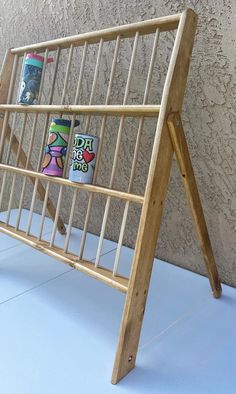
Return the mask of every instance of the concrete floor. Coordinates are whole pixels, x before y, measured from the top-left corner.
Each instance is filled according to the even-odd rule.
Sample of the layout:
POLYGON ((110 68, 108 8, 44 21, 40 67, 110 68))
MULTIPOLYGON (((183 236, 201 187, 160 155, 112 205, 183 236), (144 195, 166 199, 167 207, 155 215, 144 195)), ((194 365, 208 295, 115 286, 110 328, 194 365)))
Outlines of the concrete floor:
MULTIPOLYGON (((124 295, 65 265, 0 233, 0 394, 108 394, 126 393, 185 394, 236 394, 236 289, 223 285, 223 297, 219 300, 212 298, 207 279, 198 275, 159 260, 155 261, 137 361, 137 367, 116 386, 111 385, 110 381, 124 299, 124 295)), ((116 244, 110 241, 104 242, 102 262, 109 266, 114 256, 116 244)), ((91 259, 95 257, 98 238, 90 234, 86 247, 86 257, 91 259)), ((129 270, 129 262, 132 256, 132 250, 123 247, 122 255, 127 263, 123 271, 129 270)), ((77 250, 81 234, 79 230, 73 229, 72 236, 73 249, 77 250)), ((33 230, 37 231, 39 216, 35 215, 33 222, 33 230)), ((50 234, 51 222, 47 219, 45 227, 45 234, 50 234)), ((27 212, 24 210, 22 223, 27 222, 27 212)), ((14 211, 11 222, 14 223, 14 211)), ((57 243, 62 239, 58 235, 57 243)))

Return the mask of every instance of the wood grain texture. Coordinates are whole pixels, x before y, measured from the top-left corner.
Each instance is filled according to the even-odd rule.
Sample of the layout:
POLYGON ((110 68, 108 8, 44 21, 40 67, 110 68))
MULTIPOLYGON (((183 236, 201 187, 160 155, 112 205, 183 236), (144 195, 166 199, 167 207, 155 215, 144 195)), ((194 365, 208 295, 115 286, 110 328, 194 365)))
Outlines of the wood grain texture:
POLYGON ((138 116, 153 117, 157 117, 160 109, 160 105, 33 105, 29 106, 15 105, 11 104, 11 105, 2 104, 0 107, 0 112, 9 110, 10 112, 33 113, 48 113, 52 114, 57 113, 62 114, 84 114, 105 116, 131 116, 129 117, 138 116))
POLYGON ((57 177, 51 177, 38 172, 33 171, 15 167, 8 165, 0 164, 0 169, 6 171, 23 175, 33 179, 39 179, 61 185, 69 186, 73 188, 77 188, 83 190, 89 191, 89 192, 101 194, 133 202, 142 204, 145 198, 142 196, 113 189, 91 184, 85 184, 73 182, 68 179, 57 177))
POLYGON ((101 267, 96 268, 92 262, 85 260, 76 261, 77 255, 70 253, 65 253, 62 248, 54 246, 50 247, 49 243, 44 241, 39 241, 36 236, 30 235, 26 235, 26 233, 20 230, 15 230, 14 226, 7 225, 3 222, 0 221, 0 232, 10 236, 32 247, 37 250, 57 259, 58 260, 102 282, 124 293, 126 293, 128 285, 128 279, 122 276, 117 275, 116 277, 113 276, 111 271, 105 268, 101 267))
POLYGON ((145 199, 142 211, 132 267, 130 282, 128 290, 121 324, 119 340, 113 372, 112 379, 112 383, 115 384, 134 368, 146 302, 149 286, 156 244, 162 216, 163 206, 167 188, 171 166, 173 153, 173 149, 168 132, 167 121, 167 116, 173 109, 181 111, 185 88, 196 27, 197 16, 192 10, 188 10, 183 13, 181 17, 166 79, 156 133, 145 195, 145 199))
POLYGON ((179 113, 173 113, 168 116, 168 126, 171 139, 180 170, 187 197, 192 213, 196 229, 200 244, 200 247, 206 264, 208 275, 214 296, 219 299, 222 291, 219 277, 208 232, 200 198, 194 173, 182 124, 181 118, 179 113))

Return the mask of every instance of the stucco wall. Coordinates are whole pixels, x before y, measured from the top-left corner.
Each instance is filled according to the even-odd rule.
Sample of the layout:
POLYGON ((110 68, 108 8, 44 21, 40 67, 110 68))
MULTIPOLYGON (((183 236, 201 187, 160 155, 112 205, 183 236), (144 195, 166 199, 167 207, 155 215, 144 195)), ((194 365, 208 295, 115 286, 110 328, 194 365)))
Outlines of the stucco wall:
MULTIPOLYGON (((236 286, 236 178, 235 95, 235 75, 236 53, 235 48, 236 2, 224 0, 188 1, 150 0, 122 2, 93 0, 89 1, 61 0, 56 1, 48 0, 29 1, 23 0, 1 0, 0 31, 1 38, 0 53, 0 61, 2 61, 6 48, 83 32, 179 12, 189 6, 199 14, 198 28, 192 60, 184 106, 183 120, 209 230, 221 277, 224 282, 236 286)), ((174 162, 164 214, 157 254, 159 257, 200 273, 205 273, 204 265, 198 248, 190 214, 187 205, 176 163, 174 162)), ((114 208, 114 213, 108 224, 107 236, 113 239, 117 238, 120 213, 124 206, 116 204, 114 208)), ((133 246, 135 234, 132 227, 137 220, 137 211, 133 210, 130 215, 125 240, 126 244, 133 246)), ((99 232, 99 220, 102 216, 101 209, 101 201, 98 200, 93 212, 94 224, 89 229, 94 232, 99 232)), ((107 142, 108 158, 112 156, 114 142, 111 134, 107 142)), ((137 77, 136 87, 144 85, 141 72, 137 77)), ((81 207, 85 206, 86 195, 81 199, 81 207)), ((130 55, 130 48, 126 48, 127 60, 130 55)), ((134 137, 136 131, 131 131, 130 139, 134 137)), ((150 148, 144 145, 144 154, 150 148)), ((126 143, 129 152, 129 138, 126 143)), ((80 220, 83 216, 82 210, 79 215, 80 220)), ((105 167, 102 176, 106 177, 105 167)), ((127 125, 131 130, 134 125, 127 125)), ((162 43, 162 53, 164 48, 162 43)))

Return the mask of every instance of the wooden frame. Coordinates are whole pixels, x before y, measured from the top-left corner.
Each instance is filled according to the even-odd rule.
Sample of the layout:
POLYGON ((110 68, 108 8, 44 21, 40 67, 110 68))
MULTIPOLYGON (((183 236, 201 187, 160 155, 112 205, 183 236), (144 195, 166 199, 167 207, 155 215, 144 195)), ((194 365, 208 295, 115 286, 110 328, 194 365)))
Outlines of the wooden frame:
MULTIPOLYGON (((10 197, 6 222, 0 222, 0 231, 17 239, 125 293, 126 297, 120 329, 119 340, 111 382, 115 384, 134 368, 156 246, 173 155, 175 153, 192 213, 208 273, 213 294, 216 298, 221 296, 221 287, 195 179, 181 121, 181 112, 188 71, 197 22, 197 15, 189 9, 180 14, 60 39, 8 50, 6 55, 1 73, 0 88, 0 124, 1 128, 0 149, 0 170, 3 174, 3 178, 0 199, 2 201, 7 172, 13 174, 14 180, 10 197), (24 152, 21 143, 14 134, 14 128, 9 126, 9 115, 23 112, 26 119, 28 113, 35 113, 35 120, 30 145, 32 146, 38 115, 44 113, 47 117, 42 145, 45 141, 45 135, 50 113, 67 114, 83 114, 87 115, 86 131, 89 128, 90 115, 102 116, 100 138, 103 139, 107 116, 115 115, 120 118, 117 142, 109 187, 73 183, 64 178, 54 178, 48 177, 39 172, 39 165, 35 171, 30 162, 30 157, 24 152), (23 106, 12 104, 13 87, 15 82, 18 59, 29 51, 44 52, 46 59, 50 50, 57 50, 57 57, 55 69, 56 74, 60 51, 64 48, 70 48, 61 104, 52 104, 53 92, 48 105, 23 106), (125 116, 136 116, 140 118, 128 192, 114 190, 114 178, 119 152, 120 140, 125 116), (127 105, 127 99, 139 35, 155 34, 152 53, 142 105, 127 105), (177 30, 160 105, 146 104, 153 70, 159 33, 170 30, 177 30), (146 187, 144 196, 132 193, 134 174, 144 117, 158 117, 158 119, 146 187), (99 260, 107 222, 111 198, 117 198, 125 201, 125 205, 114 268, 109 270, 101 266, 99 260), (118 274, 118 266, 129 206, 133 202, 142 205, 142 210, 130 276, 126 278, 118 274), (134 36, 134 41, 123 105, 109 105, 109 98, 120 40, 134 36), (107 196, 106 204, 95 264, 82 258, 93 197, 97 193, 107 196), (93 102, 103 43, 116 40, 116 44, 107 95, 104 105, 94 105, 93 102), (68 251, 68 245, 78 190, 86 190, 89 194, 89 199, 80 251, 77 255, 68 251), (98 53, 89 105, 79 105, 78 100, 83 74, 87 47, 91 44, 99 44, 98 53), (84 46, 83 54, 75 102, 69 105, 64 104, 73 52, 76 46, 84 46), (66 229, 59 214, 63 187, 70 187, 73 191, 73 198, 64 249, 54 246, 56 229, 63 234, 66 229), (34 189, 30 210, 28 227, 26 231, 19 229, 19 224, 27 177, 33 183, 34 189), (17 175, 23 177, 23 188, 19 204, 19 216, 15 227, 9 224, 13 192, 17 175), (38 237, 31 235, 30 230, 37 192, 43 203, 42 218, 38 237), (46 208, 54 221, 51 241, 47 242, 41 238, 46 208), (3 157, 4 145, 7 141, 17 158, 16 166, 10 165, 8 159, 4 164, 3 157), (56 208, 47 194, 52 183, 61 187, 56 208), (47 182, 46 189, 42 182, 47 182)), ((55 83, 55 73, 52 84, 52 93, 55 83)), ((99 150, 98 160, 101 154, 99 150)))

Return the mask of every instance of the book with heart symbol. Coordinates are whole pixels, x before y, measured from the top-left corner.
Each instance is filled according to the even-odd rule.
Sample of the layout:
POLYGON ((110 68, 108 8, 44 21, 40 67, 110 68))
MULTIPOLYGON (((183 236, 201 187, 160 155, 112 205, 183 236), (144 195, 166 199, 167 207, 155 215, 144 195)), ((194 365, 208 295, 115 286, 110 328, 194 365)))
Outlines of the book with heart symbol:
POLYGON ((73 151, 69 176, 69 179, 74 182, 83 183, 87 183, 91 184, 93 182, 93 178, 96 160, 96 156, 98 145, 99 140, 96 136, 88 134, 75 134, 74 138, 73 151))

